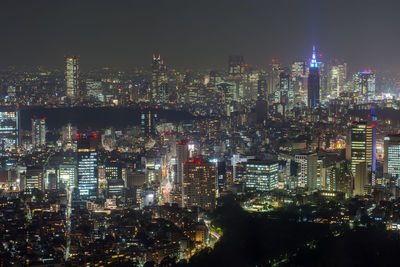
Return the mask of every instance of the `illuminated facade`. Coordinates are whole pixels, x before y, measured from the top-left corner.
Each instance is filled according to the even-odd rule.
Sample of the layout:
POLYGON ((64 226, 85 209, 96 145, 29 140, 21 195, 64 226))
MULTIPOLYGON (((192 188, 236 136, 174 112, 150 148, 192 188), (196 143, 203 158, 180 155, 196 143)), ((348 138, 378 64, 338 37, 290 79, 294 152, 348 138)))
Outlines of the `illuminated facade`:
POLYGON ((75 98, 77 93, 78 93, 79 83, 79 56, 73 55, 75 56, 66 56, 65 59, 65 70, 66 90, 66 96, 70 98, 75 98))
POLYGON ((375 73, 374 73, 370 71, 363 71, 358 74, 357 79, 357 85, 356 92, 363 102, 369 102, 374 100, 375 96, 375 73))
POLYGON ((335 98, 339 97, 340 94, 343 90, 344 84, 347 77, 347 65, 348 64, 345 63, 341 64, 332 66, 330 70, 329 81, 328 88, 329 86, 329 93, 331 97, 335 98))
POLYGON ((168 103, 169 99, 168 83, 167 72, 166 66, 165 66, 163 61, 160 56, 159 54, 157 58, 157 56, 153 55, 152 68, 152 98, 153 102, 162 103, 168 103))
POLYGON ((388 177, 389 178, 395 177, 396 178, 400 178, 400 135, 390 135, 386 137, 385 136, 384 145, 384 154, 385 152, 384 159, 384 172, 388 177))
POLYGON ((0 147, 0 151, 5 151, 14 149, 18 147, 20 142, 19 141, 19 110, 17 109, 13 110, 9 109, 0 109, 0 136, 1 140, 0 147))
POLYGON ((59 164, 58 177, 58 183, 59 185, 63 184, 67 186, 68 187, 74 187, 76 183, 76 165, 70 164, 61 164, 60 166, 59 164))
POLYGON ((156 134, 156 124, 158 120, 158 113, 151 110, 141 110, 140 115, 141 130, 142 134, 149 135, 151 135, 156 134))
POLYGON ((78 143, 77 170, 78 186, 79 192, 81 199, 92 199, 97 197, 98 189, 98 154, 95 149, 90 146, 90 138, 97 138, 97 135, 91 136, 85 136, 81 135, 78 139, 78 143))
POLYGON ((196 159, 190 162, 185 162, 183 169, 184 174, 183 177, 183 206, 188 207, 194 206, 202 208, 206 210, 212 210, 215 208, 216 194, 216 166, 212 163, 200 161, 197 157, 196 159))
MULTIPOLYGON (((358 164, 362 163, 366 163, 367 170, 369 177, 375 170, 375 124, 371 123, 363 122, 353 122, 351 129, 351 163, 352 167, 351 169, 354 176, 357 177, 357 168, 358 164)), ((369 182, 373 184, 375 181, 371 178, 369 182)))
POLYGON ((278 103, 280 103, 286 107, 290 110, 293 108, 294 104, 294 96, 295 98, 293 84, 291 75, 288 70, 280 73, 279 78, 279 85, 276 92, 275 91, 276 101, 278 103))
POLYGON ((245 174, 246 184, 246 188, 249 190, 262 191, 270 191, 278 187, 278 172, 279 164, 276 162, 261 161, 251 160, 246 163, 246 170, 245 174))
POLYGON ((320 79, 319 74, 318 65, 316 57, 315 46, 313 48, 313 52, 312 57, 310 63, 308 81, 308 107, 314 107, 319 105, 320 103, 320 79))
POLYGON ((297 187, 306 187, 310 190, 320 189, 321 185, 321 163, 318 159, 318 155, 315 153, 310 153, 304 154, 295 155, 295 162, 299 164, 298 174, 297 187))
POLYGON ((39 118, 41 119, 33 118, 31 119, 32 123, 32 146, 35 148, 45 146, 46 142, 46 123, 45 118, 39 118))

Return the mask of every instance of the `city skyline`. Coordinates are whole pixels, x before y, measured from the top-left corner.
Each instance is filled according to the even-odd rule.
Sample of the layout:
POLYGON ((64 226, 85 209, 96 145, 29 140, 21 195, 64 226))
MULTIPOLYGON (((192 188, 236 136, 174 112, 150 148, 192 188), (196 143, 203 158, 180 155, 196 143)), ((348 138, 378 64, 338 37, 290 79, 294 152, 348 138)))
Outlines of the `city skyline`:
POLYGON ((14 66, 62 66, 61 56, 68 54, 78 54, 82 56, 82 68, 87 69, 98 66, 108 66, 122 68, 129 68, 139 66, 150 66, 152 53, 159 52, 168 64, 180 68, 225 68, 227 55, 243 54, 248 64, 266 66, 272 58, 280 58, 285 64, 289 64, 298 57, 309 57, 311 46, 315 44, 324 58, 340 57, 346 60, 355 71, 370 68, 385 71, 400 71, 399 58, 396 53, 400 40, 394 33, 397 19, 394 13, 399 4, 394 1, 334 1, 286 1, 263 1, 221 1, 216 3, 209 1, 189 4, 181 1, 160 2, 156 4, 151 2, 123 1, 111 4, 105 1, 96 1, 95 7, 92 1, 62 3, 43 1, 35 4, 23 1, 8 1, 3 4, 1 22, 4 41, 0 45, 0 67, 14 66))

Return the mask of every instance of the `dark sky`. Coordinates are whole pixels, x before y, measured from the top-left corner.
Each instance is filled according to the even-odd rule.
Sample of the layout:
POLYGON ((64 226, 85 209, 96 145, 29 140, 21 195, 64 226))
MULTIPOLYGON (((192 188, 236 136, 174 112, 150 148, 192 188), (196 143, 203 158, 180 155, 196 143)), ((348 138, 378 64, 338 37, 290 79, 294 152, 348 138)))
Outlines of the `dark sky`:
POLYGON ((127 0, 31 0, 27 1, 13 0, 0 0, 0 68, 10 65, 23 66, 43 65, 48 66, 62 66, 64 54, 73 53, 81 55, 81 64, 84 70, 96 66, 109 66, 127 68, 143 65, 148 66, 151 61, 151 54, 158 50, 165 59, 166 64, 180 68, 226 67, 228 54, 243 54, 249 64, 266 65, 274 56, 288 63, 297 57, 309 56, 313 42, 323 55, 345 59, 353 69, 374 68, 381 70, 400 71, 400 1, 396 0, 219 0, 145 0, 141 1, 127 0))

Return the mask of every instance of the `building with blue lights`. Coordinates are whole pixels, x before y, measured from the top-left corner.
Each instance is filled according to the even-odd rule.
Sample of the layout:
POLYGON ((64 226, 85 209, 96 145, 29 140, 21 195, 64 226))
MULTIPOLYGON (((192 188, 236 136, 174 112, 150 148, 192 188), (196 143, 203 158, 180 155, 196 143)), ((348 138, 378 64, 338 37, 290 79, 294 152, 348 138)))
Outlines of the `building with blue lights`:
POLYGON ((18 147, 20 142, 19 139, 19 131, 20 127, 19 112, 18 108, 1 107, 0 112, 0 135, 1 139, 0 146, 0 151, 2 152, 14 149, 18 147))
POLYGON ((308 107, 312 108, 320 104, 320 79, 319 74, 318 65, 316 57, 315 46, 314 46, 309 68, 308 85, 308 107))
POLYGON ((90 145, 90 138, 97 138, 97 135, 89 136, 84 135, 80 135, 78 139, 77 172, 79 194, 81 199, 84 200, 93 199, 97 197, 98 189, 98 154, 95 148, 90 145))

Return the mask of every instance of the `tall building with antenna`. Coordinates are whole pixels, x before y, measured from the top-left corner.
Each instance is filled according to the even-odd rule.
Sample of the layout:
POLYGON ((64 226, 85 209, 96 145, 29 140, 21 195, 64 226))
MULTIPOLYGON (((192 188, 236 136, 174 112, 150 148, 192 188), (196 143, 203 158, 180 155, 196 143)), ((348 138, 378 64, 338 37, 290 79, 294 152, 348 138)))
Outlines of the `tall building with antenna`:
POLYGON ((315 46, 313 46, 313 50, 312 57, 310 63, 309 69, 308 84, 308 107, 311 108, 316 106, 320 104, 320 81, 318 65, 317 58, 316 60, 316 55, 315 46))

